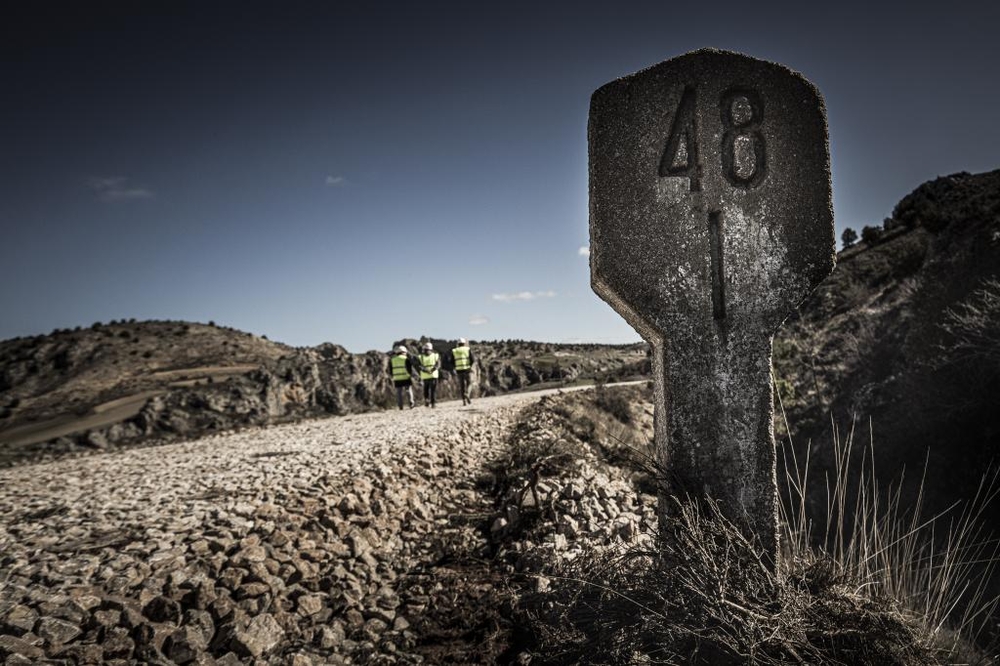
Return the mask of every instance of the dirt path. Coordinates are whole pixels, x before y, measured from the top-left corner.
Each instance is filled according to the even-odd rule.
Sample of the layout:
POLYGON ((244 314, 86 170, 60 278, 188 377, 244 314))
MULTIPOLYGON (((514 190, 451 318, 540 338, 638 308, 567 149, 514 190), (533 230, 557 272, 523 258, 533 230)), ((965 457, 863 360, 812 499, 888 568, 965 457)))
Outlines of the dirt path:
MULTIPOLYGON (((90 413, 83 416, 67 414, 43 421, 25 424, 0 432, 0 443, 11 448, 16 448, 105 427, 124 421, 136 415, 150 398, 167 393, 167 388, 156 388, 121 397, 95 406, 90 413)), ((230 376, 242 374, 255 369, 258 365, 239 365, 235 366, 203 366, 154 372, 149 377, 171 387, 192 386, 210 380, 220 380, 230 376)))
POLYGON ((98 405, 87 416, 66 415, 38 423, 33 423, 13 428, 2 433, 2 443, 8 447, 15 448, 49 440, 68 435, 105 427, 121 422, 136 415, 150 398, 163 394, 165 390, 151 390, 121 398, 98 405))

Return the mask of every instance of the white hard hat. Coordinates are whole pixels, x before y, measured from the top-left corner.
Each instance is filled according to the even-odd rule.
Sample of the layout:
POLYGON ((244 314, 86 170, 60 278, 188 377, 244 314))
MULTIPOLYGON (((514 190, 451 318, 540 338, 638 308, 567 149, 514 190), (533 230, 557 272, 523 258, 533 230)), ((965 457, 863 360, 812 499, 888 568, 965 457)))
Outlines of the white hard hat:
POLYGON ((423 348, 425 351, 429 351, 433 349, 433 345, 429 342, 425 342, 427 343, 424 343, 423 348))
POLYGON ((467 340, 463 337, 459 339, 459 343, 460 345, 464 345, 467 344, 467 340))
POLYGON ((407 353, 407 350, 405 346, 401 345, 400 345, 395 348, 395 352, 398 354, 407 353))

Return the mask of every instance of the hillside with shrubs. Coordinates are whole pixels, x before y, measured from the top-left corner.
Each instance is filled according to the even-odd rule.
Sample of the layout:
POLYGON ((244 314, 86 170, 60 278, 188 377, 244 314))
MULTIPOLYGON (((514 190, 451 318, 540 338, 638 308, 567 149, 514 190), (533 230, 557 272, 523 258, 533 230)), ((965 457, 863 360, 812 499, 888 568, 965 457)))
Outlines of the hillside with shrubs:
MULTIPOLYGON (((312 347, 293 347, 226 326, 175 321, 128 321, 102 323, 0 342, 0 465, 140 444, 190 438, 234 428, 396 407, 388 371, 388 350, 354 354, 331 342, 312 347)), ((649 357, 644 345, 552 344, 519 340, 473 341, 472 380, 476 397, 515 391, 633 377, 648 373, 649 357)), ((443 359, 438 395, 442 400, 459 396, 450 352, 458 341, 424 338, 398 340, 414 353, 423 342, 430 342, 443 359)))
POLYGON ((774 342, 774 368, 778 392, 798 455, 811 451, 814 461, 829 467, 833 433, 854 431, 856 441, 875 443, 876 468, 888 478, 906 468, 909 497, 915 497, 925 465, 928 472, 922 489, 935 504, 949 504, 956 495, 973 492, 985 470, 1000 460, 1000 413, 996 408, 1000 381, 1000 170, 981 174, 958 173, 927 182, 902 199, 877 233, 840 253, 836 270, 782 327, 774 342))

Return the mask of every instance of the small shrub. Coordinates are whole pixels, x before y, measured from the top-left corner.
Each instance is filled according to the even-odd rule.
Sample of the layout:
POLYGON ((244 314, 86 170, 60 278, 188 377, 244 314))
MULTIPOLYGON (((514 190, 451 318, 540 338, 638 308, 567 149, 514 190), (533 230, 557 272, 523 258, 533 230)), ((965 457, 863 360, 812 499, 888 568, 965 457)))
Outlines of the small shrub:
POLYGON ((870 246, 876 245, 881 239, 883 231, 882 231, 881 227, 875 226, 864 226, 861 235, 861 240, 870 246))
POLYGON ((944 346, 942 352, 950 360, 966 360, 994 365, 1000 368, 1000 279, 988 279, 965 300, 947 311, 941 328, 951 337, 950 344, 944 346))
POLYGON ((858 233, 853 229, 849 227, 844 230, 844 231, 841 237, 843 249, 846 249, 852 247, 858 239, 858 233))
POLYGON ((869 296, 869 291, 864 284, 852 280, 847 283, 842 293, 842 298, 843 308, 848 309, 853 308, 865 302, 869 296))
POLYGON ((596 395, 595 400, 595 404, 601 409, 609 413, 622 423, 627 424, 631 423, 632 419, 631 411, 628 402, 621 393, 613 389, 608 388, 602 384, 598 384, 595 388, 596 395))

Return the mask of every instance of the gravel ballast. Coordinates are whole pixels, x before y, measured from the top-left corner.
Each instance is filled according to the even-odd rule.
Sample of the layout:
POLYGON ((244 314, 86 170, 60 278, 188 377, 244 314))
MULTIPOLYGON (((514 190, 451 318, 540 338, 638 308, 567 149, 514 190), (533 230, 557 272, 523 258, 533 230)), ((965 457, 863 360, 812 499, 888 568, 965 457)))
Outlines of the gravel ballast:
POLYGON ((398 579, 438 557, 440 544, 455 527, 454 515, 482 509, 482 495, 473 485, 487 462, 498 457, 519 409, 544 395, 540 392, 479 400, 464 409, 454 401, 437 407, 364 414, 217 435, 194 441, 0 470, 0 657, 8 664, 32 663, 44 658, 67 663, 172 663, 221 664, 420 663, 410 622, 424 611, 436 591, 416 585, 398 586, 398 579))

